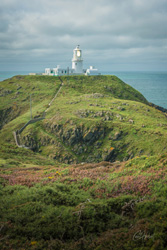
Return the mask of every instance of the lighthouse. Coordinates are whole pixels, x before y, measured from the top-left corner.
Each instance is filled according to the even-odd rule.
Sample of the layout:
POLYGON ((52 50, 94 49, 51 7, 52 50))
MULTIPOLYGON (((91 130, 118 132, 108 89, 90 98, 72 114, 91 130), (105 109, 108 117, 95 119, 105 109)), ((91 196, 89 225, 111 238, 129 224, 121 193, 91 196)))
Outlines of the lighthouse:
POLYGON ((83 74, 83 62, 82 55, 82 51, 79 47, 79 45, 77 45, 77 46, 73 51, 72 66, 72 68, 75 74, 83 74))
MULTIPOLYGON (((77 45, 75 49, 73 50, 72 67, 73 68, 66 67, 68 68, 61 68, 58 64, 56 68, 45 68, 45 73, 42 73, 42 75, 58 76, 71 75, 88 75, 86 76, 93 75, 98 75, 100 74, 99 71, 97 71, 99 70, 92 66, 91 65, 89 69, 83 69, 83 63, 82 54, 82 50, 80 49, 80 45, 77 45)), ((33 75, 37 73, 29 73, 33 75)))

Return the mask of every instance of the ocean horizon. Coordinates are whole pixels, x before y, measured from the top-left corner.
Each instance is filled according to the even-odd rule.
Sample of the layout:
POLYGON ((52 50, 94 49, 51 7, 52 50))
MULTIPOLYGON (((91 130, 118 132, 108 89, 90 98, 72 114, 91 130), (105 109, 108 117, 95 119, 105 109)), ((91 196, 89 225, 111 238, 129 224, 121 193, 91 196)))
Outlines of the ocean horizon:
MULTIPOLYGON (((120 79, 134 88, 143 94, 146 99, 150 102, 167 109, 167 72, 154 72, 148 71, 150 72, 140 71, 102 71, 101 73, 104 75, 115 75, 120 78, 120 79)), ((30 73, 27 71, 0 71, 0 81, 10 78, 16 75, 27 75, 30 73)))

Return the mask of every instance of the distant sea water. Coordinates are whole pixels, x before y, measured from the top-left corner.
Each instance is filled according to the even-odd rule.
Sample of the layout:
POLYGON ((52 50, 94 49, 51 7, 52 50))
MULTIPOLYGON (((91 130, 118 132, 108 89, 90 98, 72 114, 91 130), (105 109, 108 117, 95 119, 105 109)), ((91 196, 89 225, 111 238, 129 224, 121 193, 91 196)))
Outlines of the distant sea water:
MULTIPOLYGON (((115 75, 125 82, 126 83, 130 85, 137 90, 143 94, 148 101, 165 108, 167 109, 167 72, 123 72, 119 71, 115 72, 109 71, 104 71, 106 72, 102 72, 102 74, 107 75, 115 75)), ((15 75, 28 75, 29 72, 25 71, 18 72, 14 71, 7 71, 5 72, 0 72, 0 81, 4 80, 11 77, 15 75)))
MULTIPOLYGON (((144 95, 145 98, 150 102, 160 106, 167 109, 167 72, 112 72, 113 75, 115 75, 128 84, 137 90, 144 95)), ((111 72, 103 72, 103 74, 111 74, 111 72)))

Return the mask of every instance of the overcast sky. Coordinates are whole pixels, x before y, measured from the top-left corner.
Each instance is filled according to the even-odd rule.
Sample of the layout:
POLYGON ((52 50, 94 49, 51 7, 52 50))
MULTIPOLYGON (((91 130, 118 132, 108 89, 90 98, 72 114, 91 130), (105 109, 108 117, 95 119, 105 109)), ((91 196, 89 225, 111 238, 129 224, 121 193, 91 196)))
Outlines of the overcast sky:
POLYGON ((167 0, 0 0, 0 70, 28 70, 32 72, 43 71, 45 67, 56 67, 58 63, 62 67, 71 67, 71 61, 74 47, 79 44, 83 51, 84 67, 86 68, 90 65, 96 66, 99 70, 116 71, 146 70, 163 71, 167 71, 167 0))

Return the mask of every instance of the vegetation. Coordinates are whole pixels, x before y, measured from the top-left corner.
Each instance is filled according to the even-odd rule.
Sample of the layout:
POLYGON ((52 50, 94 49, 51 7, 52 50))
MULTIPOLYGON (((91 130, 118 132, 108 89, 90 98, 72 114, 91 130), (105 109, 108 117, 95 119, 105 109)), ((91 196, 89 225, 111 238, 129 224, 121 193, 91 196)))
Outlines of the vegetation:
POLYGON ((29 95, 32 94, 33 117, 41 117, 46 110, 46 120, 28 126, 21 134, 22 143, 45 156, 65 163, 94 162, 99 162, 105 160, 114 161, 118 160, 122 161, 136 156, 156 154, 160 152, 166 152, 167 137, 166 134, 166 115, 153 107, 148 106, 148 102, 140 93, 114 76, 94 76, 90 77, 80 76, 60 77, 62 78, 47 76, 16 76, 1 83, 2 87, 2 106, 1 113, 4 115, 0 126, 3 127, 0 137, 1 141, 5 141, 14 144, 12 132, 19 129, 30 119, 29 102, 29 95), (62 80, 64 84, 60 92, 54 101, 49 105, 57 92, 60 88, 62 80))
POLYGON ((150 106, 145 98, 138 92, 114 76, 102 76, 86 77, 82 76, 64 77, 30 76, 17 76, 1 82, 1 125, 0 138, 1 142, 0 159, 0 249, 58 249, 77 249, 99 250, 116 249, 154 249, 161 250, 167 247, 166 233, 167 223, 166 193, 167 171, 166 126, 166 114, 161 112, 150 106), (31 143, 33 150, 22 148, 18 148, 15 144, 12 131, 19 129, 29 120, 29 97, 32 93, 33 105, 33 116, 41 116, 47 108, 46 120, 28 126, 21 135, 24 143, 31 143), (60 88, 63 80, 64 84, 59 94, 49 107, 48 105, 60 88))

